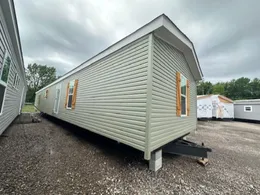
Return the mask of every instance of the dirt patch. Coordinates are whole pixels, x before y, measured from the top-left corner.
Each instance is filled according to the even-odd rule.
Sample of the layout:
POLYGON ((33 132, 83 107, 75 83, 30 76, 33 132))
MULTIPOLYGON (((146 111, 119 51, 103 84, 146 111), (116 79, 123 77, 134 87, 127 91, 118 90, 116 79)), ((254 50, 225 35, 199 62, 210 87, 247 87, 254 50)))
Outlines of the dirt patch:
POLYGON ((187 138, 198 143, 203 142, 214 151, 210 155, 210 164, 205 168, 197 164, 195 159, 187 157, 179 157, 168 155, 163 155, 163 168, 155 175, 148 170, 147 162, 143 160, 143 154, 131 148, 96 135, 68 125, 60 126, 59 122, 54 123, 42 118, 42 123, 20 124, 13 124, 4 134, 8 137, 0 137, 0 194, 117 194, 240 194, 260 194, 260 125, 237 122, 229 122, 215 121, 198 123, 198 130, 187 138))

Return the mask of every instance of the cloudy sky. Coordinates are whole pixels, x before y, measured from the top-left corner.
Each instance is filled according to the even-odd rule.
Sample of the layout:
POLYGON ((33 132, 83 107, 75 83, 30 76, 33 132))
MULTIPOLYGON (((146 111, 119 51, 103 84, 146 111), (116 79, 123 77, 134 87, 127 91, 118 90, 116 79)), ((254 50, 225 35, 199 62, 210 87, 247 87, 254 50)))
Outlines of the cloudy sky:
POLYGON ((193 41, 205 79, 215 82, 219 81, 223 81, 244 76, 252 78, 260 76, 260 22, 259 11, 260 1, 228 0, 213 0, 144 0, 116 0, 112 1, 98 0, 15 0, 16 9, 24 57, 25 67, 29 63, 38 63, 55 66, 60 76, 81 63, 137 29, 150 21, 159 15, 164 13, 193 41))

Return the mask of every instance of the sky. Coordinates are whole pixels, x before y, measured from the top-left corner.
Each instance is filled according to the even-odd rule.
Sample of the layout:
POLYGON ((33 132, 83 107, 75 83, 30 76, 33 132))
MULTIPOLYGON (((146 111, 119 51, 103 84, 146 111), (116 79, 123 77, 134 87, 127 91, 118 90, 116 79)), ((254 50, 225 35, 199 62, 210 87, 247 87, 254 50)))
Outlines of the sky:
POLYGON ((58 75, 62 75, 111 45, 118 41, 163 13, 167 15, 190 39, 194 44, 195 48, 205 80, 213 82, 226 81, 244 76, 251 78, 260 77, 260 20, 259 13, 260 1, 256 0, 250 0, 246 1, 242 0, 191 0, 111 0, 109 1, 101 0, 15 0, 15 5, 23 53, 24 57, 25 67, 30 63, 37 63, 56 67, 58 75))

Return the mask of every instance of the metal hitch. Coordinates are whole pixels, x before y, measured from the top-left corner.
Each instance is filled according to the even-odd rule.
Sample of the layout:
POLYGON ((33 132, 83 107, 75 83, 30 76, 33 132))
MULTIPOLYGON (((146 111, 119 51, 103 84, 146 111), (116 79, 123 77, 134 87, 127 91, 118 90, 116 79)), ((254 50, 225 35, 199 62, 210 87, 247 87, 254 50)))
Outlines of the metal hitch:
POLYGON ((174 141, 166 145, 162 148, 164 153, 168 153, 172 154, 181 155, 191 156, 203 158, 203 159, 208 157, 208 152, 212 152, 213 151, 209 148, 204 147, 204 143, 201 144, 203 145, 199 145, 195 143, 186 140, 180 139, 175 141, 174 141))

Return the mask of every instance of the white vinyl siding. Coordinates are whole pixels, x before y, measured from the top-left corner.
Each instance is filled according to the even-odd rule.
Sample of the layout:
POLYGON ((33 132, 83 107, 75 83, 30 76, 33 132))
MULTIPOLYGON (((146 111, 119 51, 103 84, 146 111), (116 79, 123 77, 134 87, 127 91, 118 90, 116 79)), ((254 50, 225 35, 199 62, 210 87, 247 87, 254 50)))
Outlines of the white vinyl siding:
MULTIPOLYGON (((146 108, 147 90, 148 47, 148 36, 146 36, 128 45, 72 75, 58 83, 49 87, 49 95, 48 99, 41 99, 39 107, 41 111, 54 116, 91 131, 128 145, 143 151, 145 147, 146 108), (78 85, 75 109, 69 110, 65 107, 67 84, 74 79, 78 79, 78 85), (60 106, 57 114, 53 114, 54 105, 56 93, 56 85, 61 84, 61 91, 60 106)), ((37 95, 42 94, 40 91, 37 95)))
POLYGON ((152 102, 151 117, 150 122, 151 120, 151 136, 150 145, 151 151, 196 129, 197 120, 196 115, 196 102, 197 98, 196 89, 196 84, 193 77, 185 58, 183 54, 172 46, 160 39, 154 36, 153 63, 152 102), (179 72, 186 78, 190 81, 190 116, 182 117, 177 117, 176 112, 176 72, 179 72))
MULTIPOLYGON (((10 66, 8 72, 7 81, 5 76, 4 81, 0 80, 0 85, 6 87, 0 87, 0 96, 4 94, 4 98, 1 98, 0 98, 0 102, 3 99, 2 104, 2 112, 0 116, 0 135, 5 130, 17 116, 20 110, 21 101, 25 96, 26 93, 23 93, 23 97, 21 96, 25 82, 17 82, 16 86, 17 88, 16 90, 13 86, 16 72, 20 78, 23 78, 24 74, 21 70, 24 64, 17 64, 17 57, 15 54, 14 50, 5 21, 2 10, 1 3, 0 4, 0 68, 2 73, 3 68, 5 56, 8 54, 11 60, 10 66)), ((2 78, 2 74, 1 76, 0 78, 2 78)))
POLYGON ((234 118, 236 119, 240 119, 251 120, 260 121, 260 100, 258 101, 253 101, 247 100, 249 101, 242 101, 234 104, 234 118), (246 107, 252 107, 251 110, 252 111, 245 111, 246 107))

